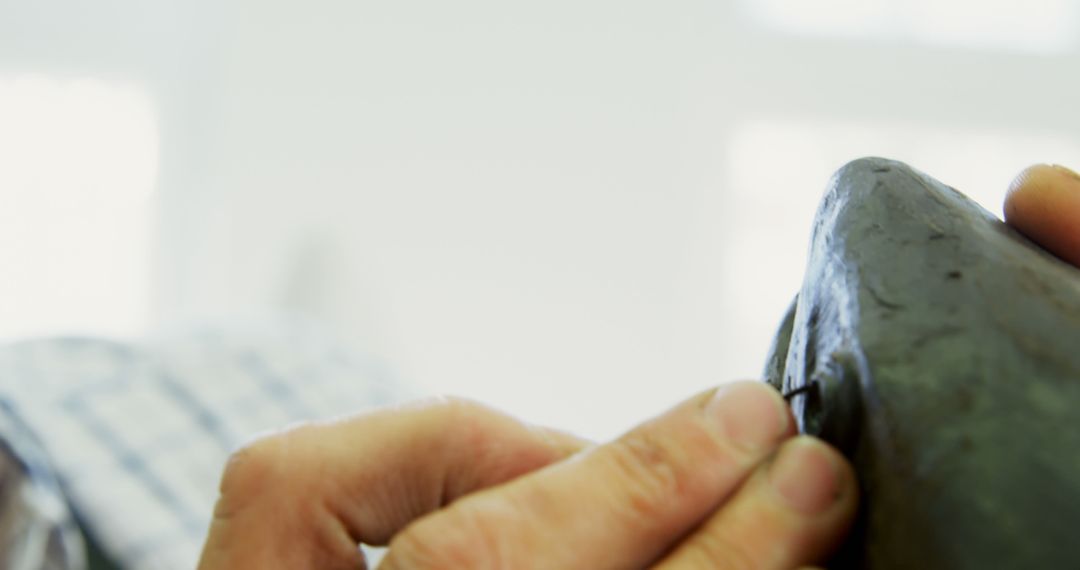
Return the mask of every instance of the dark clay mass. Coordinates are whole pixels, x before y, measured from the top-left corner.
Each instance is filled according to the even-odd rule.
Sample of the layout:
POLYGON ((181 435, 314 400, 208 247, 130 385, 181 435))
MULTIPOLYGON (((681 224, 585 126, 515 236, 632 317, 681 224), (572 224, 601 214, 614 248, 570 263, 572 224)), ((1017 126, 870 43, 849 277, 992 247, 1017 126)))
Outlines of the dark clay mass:
POLYGON ((1076 410, 1080 399, 1080 272, 1038 248, 959 192, 902 163, 870 157, 849 163, 834 176, 817 213, 808 267, 802 288, 774 343, 766 368, 767 380, 785 393, 803 389, 790 399, 801 429, 833 443, 854 463, 864 497, 857 527, 830 568, 1080 568, 1080 432, 1076 410))

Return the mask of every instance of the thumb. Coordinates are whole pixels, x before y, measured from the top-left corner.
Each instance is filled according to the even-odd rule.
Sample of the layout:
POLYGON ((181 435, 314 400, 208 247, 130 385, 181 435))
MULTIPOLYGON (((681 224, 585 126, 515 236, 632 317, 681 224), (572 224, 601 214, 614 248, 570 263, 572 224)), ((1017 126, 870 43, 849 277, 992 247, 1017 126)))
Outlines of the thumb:
POLYGON ((1012 182, 1004 206, 1005 221, 1027 237, 1058 257, 1076 266, 1080 266, 1080 175, 1062 166, 1041 164, 1027 168, 1012 182))

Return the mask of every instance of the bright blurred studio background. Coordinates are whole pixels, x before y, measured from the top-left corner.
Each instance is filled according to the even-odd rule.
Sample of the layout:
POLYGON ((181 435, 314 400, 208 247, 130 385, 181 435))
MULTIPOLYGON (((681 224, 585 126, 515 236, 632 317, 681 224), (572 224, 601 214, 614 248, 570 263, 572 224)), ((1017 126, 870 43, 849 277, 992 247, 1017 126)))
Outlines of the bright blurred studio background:
POLYGON ((609 437, 693 392, 726 380, 757 377, 777 323, 801 281, 810 223, 829 174, 850 159, 870 154, 902 159, 971 195, 996 214, 1010 178, 1032 162, 1080 163, 1080 0, 714 0, 434 1, 0 0, 0 339, 78 334, 133 340, 190 322, 225 322, 285 314, 306 318, 383 364, 416 395, 455 394, 475 398, 526 418, 598 438, 609 437))

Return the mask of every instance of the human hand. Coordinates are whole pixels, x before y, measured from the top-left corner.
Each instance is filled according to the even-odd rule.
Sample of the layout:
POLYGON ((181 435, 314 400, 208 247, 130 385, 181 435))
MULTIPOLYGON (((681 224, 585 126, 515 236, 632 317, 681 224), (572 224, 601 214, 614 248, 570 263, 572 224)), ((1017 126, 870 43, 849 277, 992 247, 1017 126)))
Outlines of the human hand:
MULTIPOLYGON (((841 538, 854 513, 856 493, 851 468, 835 451, 814 439, 793 436, 791 416, 776 395, 760 384, 729 387, 718 405, 705 393, 611 443, 597 447, 562 433, 529 426, 472 402, 445 400, 364 415, 340 422, 309 425, 263 439, 235 455, 223 478, 221 496, 199 568, 360 568, 364 563, 356 544, 392 545, 383 568, 541 567, 560 568, 641 567, 656 563, 660 568, 785 568, 822 559, 841 538), (757 445, 737 444, 755 434, 760 438, 757 445)), ((1062 259, 1080 266, 1080 179, 1064 168, 1041 165, 1026 169, 1012 185, 1005 203, 1005 221, 1062 259)))
POLYGON ((855 512, 857 495, 853 470, 835 450, 809 436, 794 437, 794 421, 783 399, 766 384, 746 382, 698 395, 609 444, 593 446, 566 434, 527 425, 472 402, 441 400, 375 412, 338 422, 307 425, 260 440, 233 456, 222 480, 221 494, 199 568, 203 570, 246 569, 364 568, 357 543, 391 546, 380 568, 396 570, 418 568, 697 568, 786 569, 822 560, 842 538, 855 512))
POLYGON ((1062 166, 1042 164, 1026 168, 1012 183, 1005 201, 1004 210, 1006 222, 1047 250, 1073 265, 1080 266, 1080 175, 1062 166))

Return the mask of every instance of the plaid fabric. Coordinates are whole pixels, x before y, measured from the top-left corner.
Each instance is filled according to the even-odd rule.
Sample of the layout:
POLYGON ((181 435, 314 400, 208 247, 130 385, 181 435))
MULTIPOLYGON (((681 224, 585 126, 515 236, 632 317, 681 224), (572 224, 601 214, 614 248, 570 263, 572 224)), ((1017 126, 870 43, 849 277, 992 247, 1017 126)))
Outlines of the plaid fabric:
POLYGON ((48 460, 32 432, 11 413, 8 402, 0 400, 0 433, 5 435, 0 447, 0 567, 9 570, 74 570, 85 567, 84 546, 76 523, 67 506, 48 460))
POLYGON ((208 330, 134 345, 103 340, 73 338, 22 342, 0 349, 0 397, 10 402, 11 412, 33 431, 50 457, 73 508, 112 558, 131 569, 189 569, 195 566, 207 530, 222 468, 230 452, 258 433, 303 420, 329 418, 400 400, 400 394, 378 366, 345 354, 335 343, 305 325, 293 323, 286 326, 208 330))

